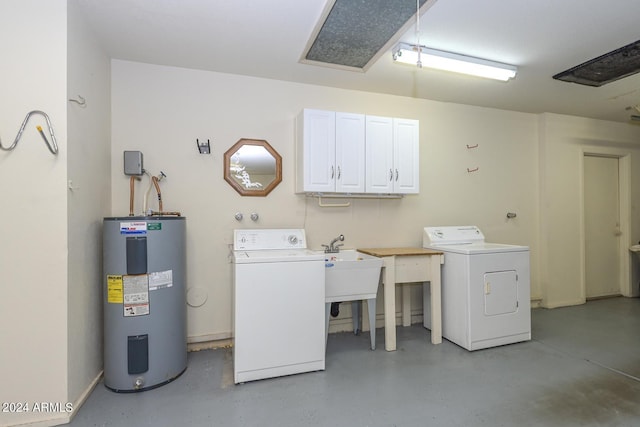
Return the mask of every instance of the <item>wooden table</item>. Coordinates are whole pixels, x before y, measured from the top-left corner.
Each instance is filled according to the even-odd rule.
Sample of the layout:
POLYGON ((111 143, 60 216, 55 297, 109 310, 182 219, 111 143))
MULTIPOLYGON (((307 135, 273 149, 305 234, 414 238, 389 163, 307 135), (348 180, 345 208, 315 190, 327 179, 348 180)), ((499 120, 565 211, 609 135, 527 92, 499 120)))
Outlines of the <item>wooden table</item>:
MULTIPOLYGON (((382 278, 384 287, 385 350, 390 351, 396 351, 395 296, 395 288, 397 284, 419 282, 423 282, 423 292, 427 292, 427 282, 429 282, 431 301, 431 343, 436 344, 442 343, 441 300, 441 271, 440 267, 444 262, 444 256, 442 252, 422 248, 401 247, 397 248, 366 248, 357 250, 383 259, 383 270, 382 278)), ((410 326, 410 288, 405 286, 402 292, 402 312, 403 326, 410 326)))

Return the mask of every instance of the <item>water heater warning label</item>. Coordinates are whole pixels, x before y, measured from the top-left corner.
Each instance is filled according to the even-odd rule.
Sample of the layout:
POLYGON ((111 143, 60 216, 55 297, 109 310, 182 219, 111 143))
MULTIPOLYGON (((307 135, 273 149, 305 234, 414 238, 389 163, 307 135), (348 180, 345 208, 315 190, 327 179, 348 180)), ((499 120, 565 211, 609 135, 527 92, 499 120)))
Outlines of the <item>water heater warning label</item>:
POLYGON ((123 279, 121 275, 107 275, 107 302, 112 303, 123 304, 123 279))
POLYGON ((149 277, 146 273, 141 275, 129 275, 123 276, 123 305, 124 311, 123 313, 125 317, 148 315, 149 313, 149 277))
POLYGON ((167 270, 165 271, 157 272, 153 272, 149 274, 149 289, 150 291, 166 288, 173 287, 172 270, 167 270))

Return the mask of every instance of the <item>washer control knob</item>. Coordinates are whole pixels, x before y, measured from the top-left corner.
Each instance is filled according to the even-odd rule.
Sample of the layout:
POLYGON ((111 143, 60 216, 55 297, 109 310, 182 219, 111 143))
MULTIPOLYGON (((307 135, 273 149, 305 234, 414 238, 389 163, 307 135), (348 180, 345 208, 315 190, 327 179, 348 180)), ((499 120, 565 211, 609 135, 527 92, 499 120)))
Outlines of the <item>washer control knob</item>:
POLYGON ((288 241, 291 245, 295 245, 298 244, 298 238, 297 236, 292 234, 288 236, 288 241))

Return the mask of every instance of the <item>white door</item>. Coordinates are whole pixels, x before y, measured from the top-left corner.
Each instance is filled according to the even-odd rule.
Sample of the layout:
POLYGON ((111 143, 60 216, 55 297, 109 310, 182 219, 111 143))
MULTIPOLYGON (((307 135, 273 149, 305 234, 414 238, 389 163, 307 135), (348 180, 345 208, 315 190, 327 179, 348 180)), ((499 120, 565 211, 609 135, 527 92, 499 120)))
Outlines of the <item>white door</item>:
POLYGON ((387 117, 370 116, 366 116, 366 192, 371 193, 393 193, 393 180, 394 176, 393 167, 393 126, 392 119, 387 117))
POLYGON ((612 157, 594 156, 584 155, 584 205, 585 227, 585 279, 586 297, 590 298, 620 294, 620 258, 619 247, 620 225, 619 202, 619 169, 618 158, 612 157))
POLYGON ((419 193, 419 121, 408 119, 393 119, 394 137, 394 192, 404 194, 419 193))
POLYGON ((301 142, 303 153, 303 166, 304 180, 303 191, 334 192, 336 171, 335 160, 335 113, 331 111, 305 109, 303 113, 303 138, 301 142))
POLYGON ((335 191, 347 193, 363 193, 365 190, 365 116, 360 114, 344 113, 337 112, 336 115, 336 183, 335 191))

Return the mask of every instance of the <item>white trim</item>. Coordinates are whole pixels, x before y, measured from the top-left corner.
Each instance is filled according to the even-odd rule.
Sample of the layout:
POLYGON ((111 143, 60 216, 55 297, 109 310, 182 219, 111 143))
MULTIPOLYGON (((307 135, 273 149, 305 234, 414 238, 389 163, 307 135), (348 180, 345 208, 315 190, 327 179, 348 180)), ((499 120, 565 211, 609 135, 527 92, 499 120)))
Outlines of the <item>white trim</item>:
POLYGON ((631 244, 631 151, 609 147, 599 146, 584 146, 580 151, 579 172, 580 176, 579 189, 580 213, 579 217, 580 235, 580 281, 581 285, 580 298, 586 301, 586 268, 585 239, 584 184, 584 156, 599 156, 617 158, 618 162, 619 212, 620 228, 622 234, 619 240, 619 265, 620 277, 619 288, 622 295, 628 297, 633 296, 633 287, 631 281, 631 257, 628 250, 631 244))

